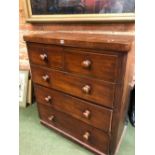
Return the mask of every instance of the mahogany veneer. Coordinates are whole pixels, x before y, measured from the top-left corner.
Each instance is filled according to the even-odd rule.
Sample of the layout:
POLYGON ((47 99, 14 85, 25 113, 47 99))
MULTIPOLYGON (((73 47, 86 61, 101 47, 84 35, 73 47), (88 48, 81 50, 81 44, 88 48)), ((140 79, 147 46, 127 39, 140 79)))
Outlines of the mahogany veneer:
POLYGON ((53 129, 67 137, 89 149, 97 154, 104 155, 114 155, 124 127, 124 122, 126 114, 126 110, 128 105, 129 91, 130 90, 129 83, 131 80, 131 74, 129 70, 130 64, 130 60, 132 53, 131 47, 133 39, 132 37, 111 35, 85 34, 53 32, 54 33, 43 33, 24 36, 27 45, 31 69, 32 77, 34 84, 36 97, 38 105, 38 109, 41 123, 48 127, 53 129))
POLYGON ((112 110, 106 109, 108 108, 101 107, 91 103, 63 93, 53 90, 37 85, 35 85, 35 90, 37 98, 37 101, 38 103, 42 103, 50 107, 58 110, 70 115, 87 123, 97 128, 104 130, 104 131, 109 132, 111 129, 112 114, 112 110))

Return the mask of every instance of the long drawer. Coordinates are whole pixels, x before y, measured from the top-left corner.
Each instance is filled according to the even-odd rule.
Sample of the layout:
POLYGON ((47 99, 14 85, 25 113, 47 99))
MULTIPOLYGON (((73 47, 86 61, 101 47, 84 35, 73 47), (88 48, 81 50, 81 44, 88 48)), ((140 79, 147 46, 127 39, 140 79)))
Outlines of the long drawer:
POLYGON ((65 70, 69 72, 75 73, 80 75, 84 75, 92 77, 101 79, 106 81, 115 82, 118 78, 118 56, 116 55, 102 54, 89 52, 85 52, 85 50, 83 49, 76 49, 66 48, 64 53, 65 57, 64 60, 65 70))
POLYGON ((42 44, 34 43, 28 43, 27 45, 28 49, 29 57, 30 62, 33 64, 44 66, 51 68, 59 68, 59 69, 63 68, 63 48, 58 46, 42 44))
POLYGON ((103 130, 106 132, 110 132, 111 128, 112 110, 98 106, 82 100, 63 93, 37 85, 35 85, 35 90, 37 102, 40 103, 47 105, 51 108, 55 108, 56 109, 72 116, 78 119, 95 127, 103 130))
POLYGON ((104 105, 104 106, 112 108, 114 99, 115 85, 113 84, 104 82, 104 81, 87 78, 82 77, 73 75, 65 72, 58 71, 45 68, 41 68, 37 66, 31 65, 32 77, 34 82, 41 85, 58 90, 59 90, 77 97, 91 101, 96 103, 100 105, 104 105))
POLYGON ((49 125, 59 129, 75 138, 79 140, 79 142, 85 143, 88 146, 98 150, 105 153, 106 154, 108 154, 109 150, 109 136, 100 130, 86 124, 81 121, 78 120, 71 117, 70 116, 53 109, 49 109, 48 106, 42 104, 38 104, 38 107, 41 121, 46 122, 46 124, 50 124, 49 125))

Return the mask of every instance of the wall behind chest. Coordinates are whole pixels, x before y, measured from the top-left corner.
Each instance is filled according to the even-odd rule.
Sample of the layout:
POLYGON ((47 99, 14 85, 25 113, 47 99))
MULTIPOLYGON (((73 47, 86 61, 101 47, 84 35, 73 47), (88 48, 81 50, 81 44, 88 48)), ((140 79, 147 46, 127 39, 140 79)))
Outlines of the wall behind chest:
MULTIPOLYGON (((134 35, 134 23, 52 23, 48 24, 46 23, 38 24, 34 24, 26 23, 26 19, 24 7, 24 0, 20 0, 19 11, 19 31, 20 39, 19 37, 20 43, 19 47, 20 53, 19 57, 20 61, 20 69, 29 69, 29 65, 28 60, 27 51, 25 43, 23 40, 23 35, 25 34, 42 32, 43 31, 76 31, 79 33, 83 32, 86 33, 108 33, 109 34, 113 33, 117 35, 134 35)), ((132 60, 132 67, 130 68, 134 68, 134 54, 133 53, 132 60)), ((133 73, 134 75, 134 71, 132 71, 133 73)))

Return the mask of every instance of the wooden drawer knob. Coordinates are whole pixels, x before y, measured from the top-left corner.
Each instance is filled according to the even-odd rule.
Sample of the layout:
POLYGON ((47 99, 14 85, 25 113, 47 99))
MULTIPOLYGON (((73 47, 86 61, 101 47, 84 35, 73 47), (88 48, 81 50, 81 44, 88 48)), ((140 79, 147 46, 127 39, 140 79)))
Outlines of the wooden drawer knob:
POLYGON ((90 134, 91 133, 87 132, 83 135, 83 137, 85 140, 89 140, 90 136, 90 134))
POLYGON ((45 60, 43 61, 47 60, 47 54, 43 53, 45 54, 40 54, 40 56, 41 60, 45 60))
POLYGON ((52 98, 50 97, 52 96, 47 96, 46 98, 45 96, 45 101, 48 102, 50 102, 52 98))
POLYGON ((86 118, 90 118, 90 116, 91 114, 89 110, 85 110, 83 113, 83 116, 86 118))
POLYGON ((89 94, 90 94, 91 88, 89 85, 85 85, 82 89, 84 93, 89 94))
POLYGON ((81 66, 86 69, 89 69, 91 66, 91 61, 89 60, 84 60, 83 62, 82 60, 81 66))
POLYGON ((42 78, 44 81, 48 81, 49 80, 49 76, 47 75, 43 75, 42 78))
POLYGON ((53 115, 49 117, 48 116, 48 120, 52 122, 54 121, 55 116, 53 115))

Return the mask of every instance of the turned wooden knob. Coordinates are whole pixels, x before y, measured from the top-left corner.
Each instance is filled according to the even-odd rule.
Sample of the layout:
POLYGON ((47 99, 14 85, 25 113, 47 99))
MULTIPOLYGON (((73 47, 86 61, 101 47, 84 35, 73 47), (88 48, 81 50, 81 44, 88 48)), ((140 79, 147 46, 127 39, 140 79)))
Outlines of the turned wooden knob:
POLYGON ((50 97, 52 96, 47 96, 46 98, 45 96, 45 101, 48 102, 50 102, 52 98, 50 97))
POLYGON ((55 117, 54 115, 53 115, 49 117, 48 120, 53 122, 55 117))
POLYGON ((90 114, 91 114, 89 110, 85 110, 83 113, 83 116, 86 118, 90 118, 90 114))
POLYGON ((45 54, 40 54, 40 56, 41 60, 45 60, 43 61, 47 60, 47 54, 43 53, 45 54))
POLYGON ((89 60, 84 60, 83 62, 82 60, 81 66, 86 69, 89 69, 91 66, 91 61, 89 60))
POLYGON ((90 134, 91 133, 87 132, 83 135, 83 137, 85 140, 89 140, 90 136, 90 134))
POLYGON ((85 85, 82 89, 84 93, 89 94, 91 90, 91 87, 89 85, 85 85))
POLYGON ((43 75, 42 78, 44 81, 48 81, 49 80, 49 76, 47 75, 43 75))

